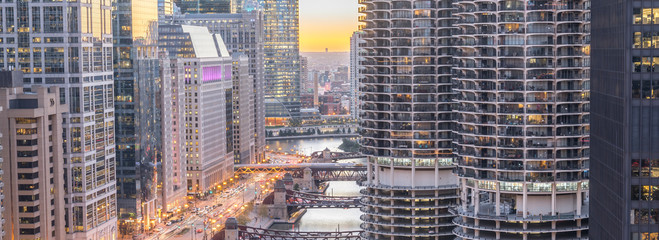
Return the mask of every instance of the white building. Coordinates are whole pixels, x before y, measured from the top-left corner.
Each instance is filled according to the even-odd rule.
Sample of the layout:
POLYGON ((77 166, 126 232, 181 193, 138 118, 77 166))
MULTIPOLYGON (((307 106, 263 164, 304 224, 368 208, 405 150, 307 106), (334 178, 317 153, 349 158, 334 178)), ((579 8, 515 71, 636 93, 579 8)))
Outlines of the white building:
MULTIPOLYGON (((207 27, 211 33, 220 35, 231 55, 238 54, 243 54, 248 57, 249 69, 249 74, 253 82, 252 91, 253 100, 252 115, 254 132, 253 139, 248 140, 251 145, 251 141, 255 147, 252 155, 248 156, 244 154, 235 160, 243 163, 262 162, 265 158, 265 116, 264 73, 263 26, 263 19, 261 11, 252 4, 247 4, 249 7, 236 14, 185 14, 183 15, 177 14, 165 17, 164 22, 175 24, 181 24, 207 27)), ((240 106, 244 111, 248 106, 240 106)), ((242 143, 246 143, 243 139, 242 143)))
POLYGON ((363 51, 360 45, 362 45, 366 42, 362 39, 363 32, 359 31, 355 31, 352 35, 350 39, 350 77, 349 75, 350 87, 351 99, 349 107, 349 111, 352 118, 357 119, 359 118, 359 107, 360 103, 359 88, 360 87, 359 82, 361 75, 360 76, 361 63, 364 59, 360 55, 363 51))
POLYGON ((207 28, 187 25, 163 25, 159 26, 160 48, 167 52, 174 62, 179 65, 172 68, 177 76, 177 71, 183 70, 183 78, 171 79, 178 84, 184 84, 184 114, 183 114, 185 141, 184 145, 187 163, 187 185, 188 193, 202 195, 233 176, 232 97, 232 61, 222 39, 219 35, 210 33, 207 28))

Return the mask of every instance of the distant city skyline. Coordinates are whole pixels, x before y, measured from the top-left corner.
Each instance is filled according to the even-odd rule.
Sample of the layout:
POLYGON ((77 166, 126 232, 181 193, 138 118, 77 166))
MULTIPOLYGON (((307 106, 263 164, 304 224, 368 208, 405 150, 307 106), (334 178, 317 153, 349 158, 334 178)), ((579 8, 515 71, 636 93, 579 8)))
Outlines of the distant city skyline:
POLYGON ((307 0, 300 0, 299 4, 300 12, 300 52, 325 52, 326 47, 329 52, 349 52, 350 48, 350 37, 353 32, 357 30, 358 22, 358 3, 354 0, 339 0, 329 1, 307 0))

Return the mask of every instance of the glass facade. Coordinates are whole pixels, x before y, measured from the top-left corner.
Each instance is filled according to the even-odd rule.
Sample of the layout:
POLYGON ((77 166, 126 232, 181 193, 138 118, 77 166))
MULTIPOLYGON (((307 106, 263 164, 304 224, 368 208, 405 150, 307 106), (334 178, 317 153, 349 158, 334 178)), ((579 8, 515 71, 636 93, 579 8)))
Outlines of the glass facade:
POLYGON ((592 82, 592 151, 591 164, 593 169, 591 179, 591 239, 659 239, 658 211, 659 204, 657 200, 659 175, 659 148, 657 144, 659 140, 659 108, 657 104, 659 85, 659 75, 655 75, 659 61, 657 30, 659 23, 659 0, 633 0, 621 1, 603 0, 593 1, 592 82))
POLYGON ((163 148, 162 142, 161 111, 155 100, 159 91, 160 73, 157 52, 157 42, 158 0, 133 0, 131 1, 119 1, 114 3, 117 10, 113 11, 114 47, 115 108, 117 156, 117 191, 119 211, 119 217, 130 222, 142 221, 146 224, 139 226, 129 226, 122 224, 122 234, 143 230, 147 230, 152 227, 151 220, 156 218, 156 181, 158 172, 155 167, 161 159, 163 148))
POLYGON ((183 14, 187 13, 191 14, 200 13, 204 14, 215 13, 231 13, 231 4, 232 0, 174 0, 174 2, 180 9, 183 14))
POLYGON ((34 85, 56 86, 60 88, 60 101, 69 105, 69 112, 63 115, 63 125, 64 151, 63 158, 65 202, 64 217, 66 223, 64 227, 69 239, 115 239, 117 234, 115 135, 113 67, 112 51, 113 41, 111 22, 112 1, 105 0, 89 1, 38 1, 17 0, 0 2, 2 12, 0 53, 0 68, 22 70, 25 74, 23 80, 28 90, 34 85))
POLYGON ((262 0, 261 4, 263 11, 264 45, 264 59, 265 97, 267 98, 266 105, 275 105, 273 106, 266 106, 266 125, 285 125, 288 119, 299 117, 300 107, 300 66, 299 43, 299 0, 262 0), (283 106, 283 109, 278 106, 283 106))

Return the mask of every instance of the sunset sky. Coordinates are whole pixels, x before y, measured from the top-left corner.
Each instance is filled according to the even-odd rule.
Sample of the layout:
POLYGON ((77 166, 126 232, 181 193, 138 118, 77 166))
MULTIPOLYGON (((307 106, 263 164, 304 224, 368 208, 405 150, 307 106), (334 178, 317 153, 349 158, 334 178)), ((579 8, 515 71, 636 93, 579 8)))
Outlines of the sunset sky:
POLYGON ((324 52, 326 47, 331 52, 345 52, 349 51, 349 40, 353 31, 357 30, 358 5, 357 0, 299 0, 299 6, 300 28, 300 52, 324 52))

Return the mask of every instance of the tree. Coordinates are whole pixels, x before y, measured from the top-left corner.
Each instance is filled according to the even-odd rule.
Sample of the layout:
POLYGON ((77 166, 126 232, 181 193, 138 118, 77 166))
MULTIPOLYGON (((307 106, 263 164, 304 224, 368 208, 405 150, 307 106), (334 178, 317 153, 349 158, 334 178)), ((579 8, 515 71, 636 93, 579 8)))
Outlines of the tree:
POLYGON ((293 190, 298 191, 300 190, 300 187, 298 183, 296 183, 293 188, 293 190))
POLYGON ((302 125, 302 121, 300 119, 296 118, 291 118, 293 119, 290 119, 288 123, 289 123, 289 126, 294 127, 298 127, 302 125))
POLYGON ((246 213, 242 213, 244 214, 239 215, 236 219, 239 225, 245 225, 249 223, 250 222, 250 218, 248 217, 246 213))
POLYGON ((349 134, 352 133, 351 128, 348 128, 348 132, 349 134))
POLYGON ((268 209, 266 205, 262 204, 260 206, 259 204, 258 211, 258 215, 262 217, 267 217, 268 215, 268 209))

